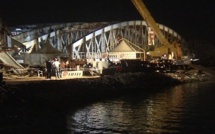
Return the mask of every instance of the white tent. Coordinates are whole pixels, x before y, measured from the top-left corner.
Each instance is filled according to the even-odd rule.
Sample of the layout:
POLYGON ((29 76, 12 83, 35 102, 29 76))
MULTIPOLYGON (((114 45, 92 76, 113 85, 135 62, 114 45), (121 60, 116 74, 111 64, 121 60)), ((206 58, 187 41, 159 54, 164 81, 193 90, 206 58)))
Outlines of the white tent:
POLYGON ((122 39, 118 45, 119 46, 117 46, 112 50, 108 53, 109 59, 112 60, 128 59, 143 59, 144 57, 144 55, 145 51, 141 48, 132 43, 125 39, 122 39))
POLYGON ((110 51, 110 53, 117 52, 136 52, 136 50, 125 42, 125 40, 121 40, 118 46, 114 48, 114 49, 110 51))

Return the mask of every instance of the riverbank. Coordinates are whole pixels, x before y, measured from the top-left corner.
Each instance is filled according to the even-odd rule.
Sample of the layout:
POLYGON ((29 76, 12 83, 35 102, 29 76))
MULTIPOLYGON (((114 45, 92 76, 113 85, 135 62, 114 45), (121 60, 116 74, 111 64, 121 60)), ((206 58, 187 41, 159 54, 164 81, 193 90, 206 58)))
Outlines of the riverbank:
POLYGON ((58 101, 59 102, 68 100, 81 101, 94 99, 98 99, 115 96, 127 92, 135 92, 131 90, 136 87, 140 87, 139 89, 145 90, 151 88, 156 82, 156 85, 164 86, 181 83, 179 81, 170 77, 166 75, 155 73, 126 73, 122 74, 117 74, 109 76, 100 77, 94 78, 80 78, 72 79, 50 80, 39 80, 32 82, 25 82, 23 81, 19 83, 13 84, 6 84, 2 86, 1 93, 2 98, 1 102, 13 101, 22 103, 23 102, 27 102, 36 100, 44 103, 47 102, 54 102, 58 101))
POLYGON ((36 78, 33 80, 31 79, 19 78, 15 80, 6 80, 6 84, 1 87, 1 104, 6 104, 8 103, 13 104, 13 102, 20 103, 27 103, 36 102, 41 104, 50 103, 55 103, 57 102, 61 104, 68 101, 80 103, 84 101, 94 100, 117 96, 122 94, 129 93, 138 92, 137 89, 146 91, 156 87, 157 89, 168 86, 171 86, 187 82, 205 81, 211 78, 207 74, 194 71, 188 71, 185 73, 181 72, 164 74, 160 73, 124 73, 99 77, 86 77, 70 79, 51 80, 47 80, 44 78, 36 78))

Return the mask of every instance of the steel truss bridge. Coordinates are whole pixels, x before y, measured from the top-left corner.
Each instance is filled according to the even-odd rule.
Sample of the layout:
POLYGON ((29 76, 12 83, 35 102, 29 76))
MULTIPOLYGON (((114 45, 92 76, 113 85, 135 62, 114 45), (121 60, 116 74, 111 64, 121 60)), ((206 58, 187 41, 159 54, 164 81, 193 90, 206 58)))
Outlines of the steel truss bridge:
MULTIPOLYGON (((124 38, 129 41, 138 46, 146 51, 150 49, 150 46, 157 47, 161 47, 161 44, 156 36, 146 22, 147 21, 137 20, 136 21, 116 22, 103 22, 81 23, 76 23, 54 24, 47 24, 47 25, 31 27, 30 30, 16 34, 17 31, 11 31, 15 35, 11 38, 25 45, 26 49, 21 52, 26 53, 31 53, 33 49, 38 50, 42 48, 45 42, 49 42, 53 47, 61 51, 65 57, 67 56, 73 59, 102 59, 102 53, 106 53, 110 51, 116 47, 119 42, 119 38, 124 38)), ((184 45, 184 41, 179 34, 174 31, 166 26, 157 23, 163 34, 166 38, 171 44, 176 44, 183 47, 184 45)))

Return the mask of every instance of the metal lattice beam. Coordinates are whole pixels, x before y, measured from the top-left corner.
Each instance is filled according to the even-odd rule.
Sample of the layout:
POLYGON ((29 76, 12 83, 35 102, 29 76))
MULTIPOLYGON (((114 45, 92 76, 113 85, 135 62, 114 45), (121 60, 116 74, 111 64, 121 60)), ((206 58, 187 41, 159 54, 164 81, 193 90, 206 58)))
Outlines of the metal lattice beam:
MULTIPOLYGON (((138 21, 131 21, 123 22, 112 24, 107 22, 97 23, 74 23, 58 24, 50 25, 36 29, 14 36, 13 38, 24 44, 30 51, 34 45, 38 46, 38 50, 44 41, 49 41, 52 46, 60 50, 66 55, 71 54, 72 59, 91 58, 102 58, 100 53, 104 53, 110 51, 116 47, 118 43, 118 35, 126 39, 140 47, 146 50, 148 47, 149 27, 145 21, 140 20, 138 21)), ((181 45, 182 41, 181 36, 171 29, 163 25, 157 24, 166 37, 168 41, 176 43, 181 45)), ((158 45, 158 47, 160 43, 155 35, 153 41, 153 45, 158 45)))

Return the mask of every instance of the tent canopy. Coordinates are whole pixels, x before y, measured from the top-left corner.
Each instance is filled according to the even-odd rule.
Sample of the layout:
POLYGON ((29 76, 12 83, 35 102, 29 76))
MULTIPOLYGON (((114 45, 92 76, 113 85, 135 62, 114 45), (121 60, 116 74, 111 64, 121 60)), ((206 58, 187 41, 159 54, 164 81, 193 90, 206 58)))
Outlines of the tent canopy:
POLYGON ((34 48, 32 52, 33 53, 47 54, 58 54, 62 53, 62 52, 55 48, 48 42, 46 42, 42 48, 37 51, 36 52, 34 48))
POLYGON ((26 65, 27 64, 31 66, 37 65, 44 66, 45 66, 45 64, 46 60, 55 58, 60 55, 62 54, 62 52, 55 48, 48 42, 46 42, 43 46, 42 48, 37 51, 36 51, 34 47, 32 51, 32 52, 28 54, 26 53, 24 57, 24 61, 26 65))
POLYGON ((146 51, 133 43, 123 38, 119 43, 118 46, 116 46, 113 50, 109 51, 109 57, 115 59, 141 59, 146 56, 143 55, 145 52, 146 51))
POLYGON ((122 40, 121 41, 117 47, 116 47, 112 50, 109 52, 135 52, 136 50, 125 42, 126 41, 122 40))

